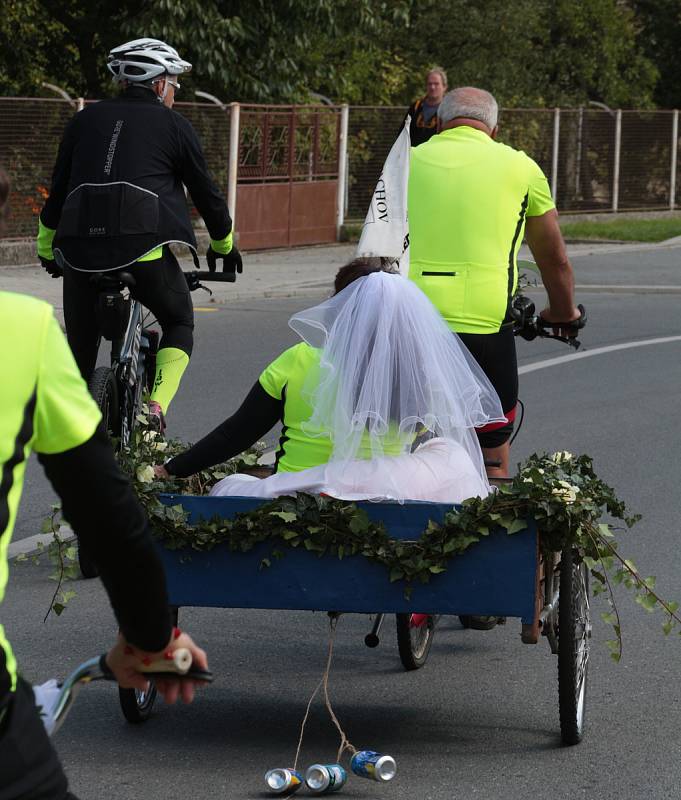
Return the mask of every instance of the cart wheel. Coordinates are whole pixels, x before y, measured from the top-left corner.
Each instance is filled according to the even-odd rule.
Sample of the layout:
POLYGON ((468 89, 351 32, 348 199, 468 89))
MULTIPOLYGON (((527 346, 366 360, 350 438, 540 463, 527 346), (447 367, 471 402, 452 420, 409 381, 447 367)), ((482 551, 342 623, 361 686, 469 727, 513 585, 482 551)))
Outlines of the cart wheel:
POLYGON ((560 567, 560 586, 558 618, 558 643, 559 703, 561 735, 564 745, 574 745, 580 742, 584 732, 588 665, 591 631, 588 571, 583 563, 575 564, 573 550, 567 549, 562 552, 560 567))
POLYGON ((153 707, 157 694, 157 690, 153 683, 150 683, 148 691, 144 692, 134 689, 123 688, 119 687, 119 699, 122 711, 125 718, 129 723, 136 724, 145 722, 151 715, 153 707))
POLYGON ((464 629, 469 629, 471 626, 471 615, 459 615, 458 619, 459 619, 460 623, 464 629))
POLYGON ((413 670, 421 668, 426 662, 434 635, 434 628, 439 616, 435 615, 411 614, 396 614, 396 621, 398 648, 401 661, 406 670, 413 670))

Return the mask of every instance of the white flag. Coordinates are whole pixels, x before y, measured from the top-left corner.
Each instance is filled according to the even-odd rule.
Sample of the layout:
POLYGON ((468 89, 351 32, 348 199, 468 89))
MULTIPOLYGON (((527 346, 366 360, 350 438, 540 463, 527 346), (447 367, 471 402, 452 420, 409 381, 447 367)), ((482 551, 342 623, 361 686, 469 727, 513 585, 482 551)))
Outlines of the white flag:
POLYGON ((389 152, 373 194, 356 252, 356 257, 365 256, 389 257, 399 260, 400 273, 407 277, 409 268, 409 237, 407 213, 407 194, 411 147, 409 129, 409 117, 407 117, 403 128, 389 152))

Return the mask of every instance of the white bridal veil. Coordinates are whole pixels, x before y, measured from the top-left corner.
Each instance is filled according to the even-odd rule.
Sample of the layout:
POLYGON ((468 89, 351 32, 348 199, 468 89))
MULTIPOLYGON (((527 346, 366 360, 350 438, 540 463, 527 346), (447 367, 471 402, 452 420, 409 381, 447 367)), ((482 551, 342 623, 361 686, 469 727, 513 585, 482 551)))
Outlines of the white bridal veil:
POLYGON ((327 432, 333 443, 332 461, 348 462, 359 457, 379 458, 409 453, 417 436, 424 433, 454 441, 463 447, 483 476, 485 471, 481 452, 473 428, 505 420, 498 396, 479 366, 457 336, 452 333, 428 298, 414 283, 401 276, 384 272, 376 272, 354 281, 339 293, 319 305, 295 314, 288 324, 310 345, 321 350, 319 379, 309 389, 309 399, 314 412, 308 423, 309 433, 321 430, 327 432))

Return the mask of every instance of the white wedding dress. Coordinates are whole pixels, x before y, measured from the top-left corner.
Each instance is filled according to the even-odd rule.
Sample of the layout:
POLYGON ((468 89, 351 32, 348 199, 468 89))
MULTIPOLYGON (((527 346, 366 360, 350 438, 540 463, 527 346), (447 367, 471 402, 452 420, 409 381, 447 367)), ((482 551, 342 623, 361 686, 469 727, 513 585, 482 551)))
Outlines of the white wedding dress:
POLYGON ((489 483, 473 462, 466 449, 456 442, 443 438, 434 438, 419 446, 414 452, 392 457, 385 456, 369 460, 355 460, 351 462, 332 462, 297 472, 277 473, 265 479, 258 479, 248 475, 238 474, 224 478, 210 490, 211 496, 244 496, 271 498, 303 492, 314 494, 325 494, 335 498, 349 500, 417 500, 456 504, 470 497, 486 497, 490 491, 489 483))

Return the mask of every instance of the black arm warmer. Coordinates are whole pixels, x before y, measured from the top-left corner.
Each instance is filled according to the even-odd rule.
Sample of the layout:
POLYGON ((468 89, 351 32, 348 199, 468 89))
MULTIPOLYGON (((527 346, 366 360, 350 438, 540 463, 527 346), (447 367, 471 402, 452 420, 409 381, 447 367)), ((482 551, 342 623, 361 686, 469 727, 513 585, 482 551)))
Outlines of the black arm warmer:
POLYGON ((270 430, 283 416, 284 400, 272 398, 262 387, 257 380, 241 406, 236 412, 188 450, 173 458, 165 466, 169 473, 178 477, 187 477, 201 470, 224 461, 244 451, 270 430))
POLYGON ((162 650, 169 642, 172 630, 163 567, 152 540, 146 515, 135 497, 130 484, 117 465, 109 440, 100 424, 92 438, 82 445, 62 453, 49 455, 43 454, 38 456, 52 485, 62 501, 63 514, 98 567, 122 633, 130 643, 144 650, 154 652, 162 650))

